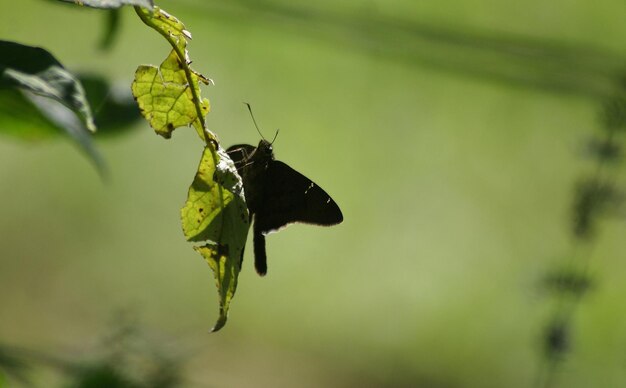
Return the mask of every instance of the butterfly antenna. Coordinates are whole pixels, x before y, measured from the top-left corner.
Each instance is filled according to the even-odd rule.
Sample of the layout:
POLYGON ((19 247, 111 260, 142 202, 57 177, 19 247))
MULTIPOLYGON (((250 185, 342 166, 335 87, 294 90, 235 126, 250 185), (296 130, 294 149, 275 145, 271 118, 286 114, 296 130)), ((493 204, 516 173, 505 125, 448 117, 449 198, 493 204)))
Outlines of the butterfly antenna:
POLYGON ((251 105, 249 103, 245 102, 244 103, 247 107, 249 111, 254 124, 257 131, 260 135, 262 139, 267 141, 262 134, 258 126, 252 111, 251 105))
POLYGON ((273 139, 270 144, 271 145, 273 144, 276 139, 279 132, 279 129, 277 129, 274 137, 273 138, 273 139))

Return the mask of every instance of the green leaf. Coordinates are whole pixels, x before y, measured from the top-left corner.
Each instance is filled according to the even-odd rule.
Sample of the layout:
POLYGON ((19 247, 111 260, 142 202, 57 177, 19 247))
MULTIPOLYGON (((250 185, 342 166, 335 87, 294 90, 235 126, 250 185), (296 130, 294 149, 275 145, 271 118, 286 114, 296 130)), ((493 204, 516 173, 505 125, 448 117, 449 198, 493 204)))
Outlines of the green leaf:
POLYGON ((204 118, 211 108, 208 99, 200 97, 199 82, 210 84, 209 79, 194 71, 189 66, 190 62, 186 49, 187 41, 191 36, 185 29, 183 24, 174 17, 156 7, 153 15, 144 10, 136 10, 143 21, 167 38, 174 48, 158 68, 154 66, 141 66, 137 69, 131 89, 142 113, 156 133, 166 138, 170 138, 173 130, 179 127, 193 124, 201 138, 205 140, 204 127, 204 118), (195 97, 199 102, 199 107, 194 101, 195 97))
POLYGON ((17 349, 0 344, 0 387, 2 387, 3 379, 3 371, 5 372, 4 379, 4 383, 8 386, 7 380, 6 376, 10 375, 15 380, 20 382, 24 385, 30 385, 28 377, 27 377, 30 367, 23 359, 24 358, 15 355, 17 349))
POLYGON ((219 317, 211 330, 213 332, 220 330, 226 323, 228 316, 228 312, 230 304, 236 290, 238 279, 238 275, 240 271, 240 265, 237 265, 238 261, 229 257, 228 252, 225 246, 212 244, 194 247, 194 249, 202 255, 213 272, 220 299, 219 317))
POLYGON ((158 68, 153 66, 141 66, 137 69, 131 89, 143 115, 159 135, 170 138, 174 128, 192 124, 206 145, 195 177, 189 189, 187 201, 181 210, 181 218, 184 235, 190 241, 206 241, 206 245, 193 248, 204 257, 213 271, 218 291, 220 307, 219 318, 212 330, 217 331, 225 325, 231 300, 236 290, 238 277, 241 267, 241 260, 249 226, 248 210, 244 199, 242 181, 232 161, 206 126, 204 118, 209 111, 209 100, 200 97, 199 82, 207 84, 211 81, 190 68, 190 61, 186 48, 191 35, 178 19, 155 6, 153 14, 140 8, 134 8, 144 23, 159 32, 172 46, 172 50, 158 68))
POLYGON ((120 28, 121 10, 117 8, 108 10, 103 16, 106 18, 104 28, 99 46, 99 48, 103 50, 107 50, 111 48, 116 38, 119 34, 120 28))
MULTIPOLYGON (((198 118, 196 108, 193 102, 191 90, 186 82, 185 73, 180 65, 176 54, 173 50, 166 60, 157 68, 153 66, 141 66, 137 69, 132 87, 132 92, 136 99, 143 116, 147 119, 155 132, 165 138, 170 138, 172 131, 176 128, 194 123, 198 118)), ((202 112, 205 116, 210 108, 208 99, 202 99, 202 112)), ((198 89, 198 77, 195 77, 193 87, 198 89)))
POLYGON ((11 87, 16 88, 57 101, 75 112, 83 121, 87 129, 95 133, 96 129, 91 111, 81 84, 71 73, 64 68, 58 60, 47 51, 41 48, 28 46, 13 42, 5 41, 0 41, 0 88, 11 87))
POLYGON ((105 363, 101 364, 98 364, 78 370, 78 372, 74 377, 74 381, 70 382, 69 388, 99 388, 103 387, 110 388, 139 388, 143 386, 137 382, 133 381, 131 377, 124 372, 121 366, 110 363, 105 363))
POLYGON ((69 3, 73 3, 80 6, 86 6, 94 8, 117 8, 126 5, 131 5, 143 7, 149 9, 153 8, 153 0, 58 0, 60 1, 69 3))
POLYGON ((233 163, 222 148, 216 152, 211 144, 204 149, 200 164, 189 191, 187 200, 181 211, 181 218, 185 237, 190 241, 207 241, 206 246, 194 247, 206 260, 213 272, 218 292, 220 304, 219 319, 211 331, 217 331, 226 323, 230 302, 236 290, 238 275, 241 269, 241 259, 249 227, 248 212, 244 199, 243 186, 240 178, 233 163))
MULTIPOLYGON (((23 140, 30 141, 51 139, 60 137, 65 133, 64 124, 47 115, 45 108, 40 110, 36 102, 34 102, 32 96, 18 89, 12 88, 0 89, 0 133, 23 140)), ((94 119, 98 128, 97 136, 121 132, 126 129, 137 120, 141 118, 139 111, 131 93, 127 88, 119 89, 115 88, 104 78, 94 75, 79 75, 78 77, 85 91, 89 105, 97 108, 94 119)), ((76 119, 69 115, 69 121, 76 123, 76 119)))
POLYGON ((115 85, 99 75, 85 74, 80 74, 79 78, 85 90, 89 103, 96 109, 95 116, 95 121, 98 127, 97 136, 121 133, 128 129, 133 124, 142 117, 135 101, 129 89, 123 85, 115 85))
POLYGON ((53 123, 25 96, 23 92, 17 89, 8 88, 6 89, 0 89, 0 133, 28 141, 46 139, 57 137, 63 133, 62 129, 57 126, 53 123))
POLYGON ((41 113, 36 115, 35 120, 41 122, 42 114, 56 126, 64 129, 82 148, 95 163, 97 167, 102 168, 103 164, 101 158, 92 144, 90 132, 95 132, 96 128, 90 106, 87 101, 84 89, 78 79, 63 67, 59 61, 51 54, 42 48, 23 45, 18 43, 0 40, 0 91, 4 100, 15 97, 18 106, 26 100, 37 108, 41 113), (15 93, 7 92, 8 88, 20 90, 22 96, 17 98, 15 93))
POLYGON ((162 35, 171 42, 175 42, 175 46, 183 50, 186 49, 187 40, 191 40, 191 35, 182 22, 159 7, 155 7, 152 12, 144 9, 136 9, 140 17, 143 21, 162 35))

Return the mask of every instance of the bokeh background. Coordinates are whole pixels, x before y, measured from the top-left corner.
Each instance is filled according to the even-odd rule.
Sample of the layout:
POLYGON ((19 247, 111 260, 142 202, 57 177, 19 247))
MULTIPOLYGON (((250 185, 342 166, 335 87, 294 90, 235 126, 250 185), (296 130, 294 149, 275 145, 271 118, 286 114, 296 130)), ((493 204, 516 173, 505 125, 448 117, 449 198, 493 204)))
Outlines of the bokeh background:
MULTIPOLYGON (((577 184, 602 166, 603 176, 617 185, 624 183, 624 166, 618 161, 607 166, 589 153, 591 140, 606 138, 606 106, 623 90, 626 77, 626 8, 621 0, 595 2, 462 0, 434 2, 359 0, 336 2, 163 0, 157 4, 183 21, 194 36, 189 48, 195 69, 216 81, 203 91, 213 104, 207 122, 223 144, 258 143, 259 137, 242 102, 250 102, 266 138, 281 128, 274 147, 277 156, 324 187, 343 209, 345 223, 330 229, 296 225, 268 238, 269 274, 261 279, 254 272, 249 248, 227 326, 215 335, 207 333, 217 317, 217 295, 210 269, 182 235, 179 215, 203 148, 193 129, 179 128, 168 142, 158 136, 142 120, 96 142, 108 165, 109 179, 105 182, 73 143, 63 138, 32 143, 5 136, 0 139, 0 342, 37 355, 68 360, 94 360, 114 346, 111 335, 130 325, 150 353, 173 361, 184 387, 614 387, 626 385, 626 255, 624 212, 614 211, 599 222, 593 238, 582 239, 571 232, 577 184), (582 272, 593 287, 581 297, 549 290, 544 279, 565 266, 582 272), (549 334, 545 328, 562 318, 567 324, 549 334)), ((159 64, 170 50, 164 40, 140 22, 130 7, 122 10, 118 37, 109 51, 98 49, 106 21, 104 12, 39 0, 0 3, 0 38, 45 47, 72 70, 102 75, 126 89, 138 64, 159 64)), ((64 376, 43 365, 27 372, 33 386, 59 386, 64 376)))

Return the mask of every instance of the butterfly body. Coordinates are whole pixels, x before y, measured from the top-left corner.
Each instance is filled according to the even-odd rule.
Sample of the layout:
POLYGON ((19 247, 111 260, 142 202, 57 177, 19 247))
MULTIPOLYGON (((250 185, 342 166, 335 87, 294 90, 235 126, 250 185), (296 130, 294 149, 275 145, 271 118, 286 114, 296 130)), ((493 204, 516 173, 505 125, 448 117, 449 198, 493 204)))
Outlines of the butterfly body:
POLYGON ((263 276, 267 271, 267 261, 265 245, 265 235, 296 222, 328 226, 342 222, 343 216, 338 206, 326 192, 309 179, 284 163, 280 161, 275 160, 271 143, 262 139, 257 147, 245 144, 233 145, 226 151, 234 162, 238 172, 242 178, 247 205, 253 225, 255 262, 256 271, 263 276))

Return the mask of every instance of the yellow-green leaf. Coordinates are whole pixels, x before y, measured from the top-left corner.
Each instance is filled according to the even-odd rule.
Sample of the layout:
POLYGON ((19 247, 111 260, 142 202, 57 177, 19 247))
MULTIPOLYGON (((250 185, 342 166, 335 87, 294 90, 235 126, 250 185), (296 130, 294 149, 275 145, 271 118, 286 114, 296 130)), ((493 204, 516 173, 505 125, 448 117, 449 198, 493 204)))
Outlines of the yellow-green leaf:
MULTIPOLYGON (((137 101, 142 114, 158 134, 166 138, 170 137, 173 130, 178 127, 190 125, 198 118, 197 109, 193 102, 191 89, 185 78, 185 73, 181 66, 176 54, 173 50, 168 57, 158 68, 153 66, 140 66, 135 73, 135 79, 132 85, 132 91, 137 101)), ((209 111, 210 107, 208 99, 202 99, 202 112, 205 116, 209 111)), ((198 90, 198 77, 194 76, 192 87, 198 90)))
POLYGON ((171 38, 176 42, 176 46, 184 50, 187 44, 187 40, 192 38, 190 32, 186 30, 184 25, 180 20, 158 7, 154 7, 153 13, 146 9, 136 9, 140 17, 149 25, 163 35, 171 38))
POLYGON ((240 267, 238 260, 233 260, 226 246, 210 244, 202 246, 194 247, 194 249, 202 255, 207 262, 213 272, 220 299, 219 317, 211 331, 215 332, 222 328, 226 324, 230 303, 236 290, 238 277, 240 267))
POLYGON ((220 307, 219 319, 212 331, 217 331, 225 324, 231 300, 236 290, 238 275, 241 269, 241 259, 249 227, 248 212, 244 199, 242 182, 233 163, 222 148, 215 152, 211 144, 204 149, 198 169, 189 191, 187 200, 181 211, 181 219, 185 236, 190 241, 207 241, 206 245, 195 248, 207 261, 214 274, 219 295, 220 307))
POLYGON ((190 61, 186 50, 187 40, 192 37, 180 21, 159 8, 155 6, 154 13, 138 8, 137 12, 144 22, 156 30, 168 40, 174 48, 158 68, 152 65, 138 67, 131 89, 143 115, 157 134, 169 139, 174 129, 183 126, 193 125, 204 140, 204 118, 210 109, 209 100, 200 96, 199 82, 207 84, 211 81, 189 67, 190 61))
POLYGON ((154 6, 154 13, 138 8, 134 8, 142 21, 165 37, 172 47, 172 51, 159 67, 141 66, 137 69, 132 87, 132 91, 143 115, 159 135, 168 139, 175 128, 186 125, 192 125, 206 144, 197 172, 189 189, 187 201, 181 210, 182 229, 188 241, 206 241, 204 246, 195 248, 206 260, 213 271, 218 290, 220 305, 219 318, 212 331, 217 331, 226 323, 230 302, 236 290, 238 275, 241 268, 241 260, 249 226, 248 211, 244 198, 242 181, 232 161, 206 126, 204 119, 209 110, 209 101, 200 97, 199 81, 208 84, 210 80, 191 69, 186 46, 191 36, 179 20, 154 6))

